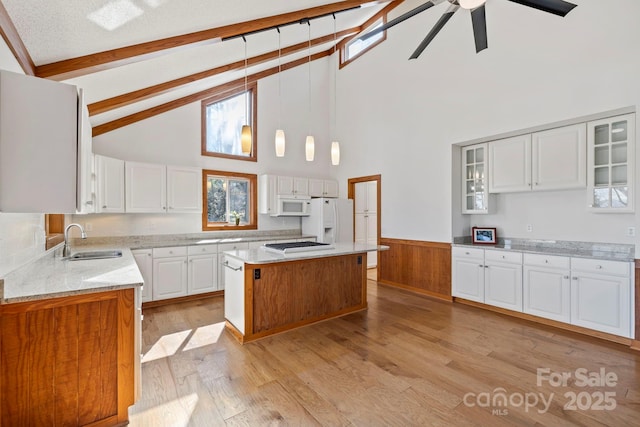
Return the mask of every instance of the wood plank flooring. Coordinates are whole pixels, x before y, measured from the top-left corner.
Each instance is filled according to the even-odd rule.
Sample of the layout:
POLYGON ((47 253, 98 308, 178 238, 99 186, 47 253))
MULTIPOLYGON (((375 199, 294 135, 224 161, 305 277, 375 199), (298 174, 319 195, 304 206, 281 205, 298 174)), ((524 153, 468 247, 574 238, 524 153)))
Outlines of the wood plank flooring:
POLYGON ((130 411, 130 426, 250 426, 273 425, 312 426, 567 426, 638 425, 640 421, 640 354, 619 345, 471 307, 439 301, 368 281, 369 310, 313 325, 241 346, 224 330, 223 297, 218 297, 149 309, 144 311, 143 334, 142 398, 130 411), (584 376, 591 378, 593 383, 585 384, 584 376), (539 376, 538 369, 547 370, 539 376))

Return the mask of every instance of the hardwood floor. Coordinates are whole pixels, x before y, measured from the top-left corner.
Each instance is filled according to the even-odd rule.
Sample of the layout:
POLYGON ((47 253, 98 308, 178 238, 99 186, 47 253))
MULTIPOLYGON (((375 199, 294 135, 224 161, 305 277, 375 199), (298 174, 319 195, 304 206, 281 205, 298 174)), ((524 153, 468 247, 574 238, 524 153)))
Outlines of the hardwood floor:
POLYGON ((215 426, 219 425, 426 426, 500 426, 515 425, 566 426, 637 425, 640 418, 640 354, 620 345, 470 307, 439 301, 368 281, 368 310, 295 330, 241 346, 224 328, 222 296, 149 309, 144 311, 143 334, 142 398, 130 411, 131 426, 215 426), (593 380, 585 385, 585 376, 593 380), (562 385, 562 375, 569 378, 562 385))

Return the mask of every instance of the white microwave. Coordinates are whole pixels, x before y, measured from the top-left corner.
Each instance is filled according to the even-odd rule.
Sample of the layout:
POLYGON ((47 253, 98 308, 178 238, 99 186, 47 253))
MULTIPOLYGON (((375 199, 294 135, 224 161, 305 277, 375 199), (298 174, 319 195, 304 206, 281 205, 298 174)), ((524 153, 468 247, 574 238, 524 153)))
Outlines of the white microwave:
POLYGON ((275 213, 271 216, 308 216, 310 213, 310 198, 297 198, 277 197, 275 213))

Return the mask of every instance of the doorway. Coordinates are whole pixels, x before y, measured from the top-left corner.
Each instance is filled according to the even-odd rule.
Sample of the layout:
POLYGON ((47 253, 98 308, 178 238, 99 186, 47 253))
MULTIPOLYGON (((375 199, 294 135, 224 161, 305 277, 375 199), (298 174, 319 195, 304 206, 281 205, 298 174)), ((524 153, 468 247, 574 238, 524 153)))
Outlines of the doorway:
MULTIPOLYGON (((357 243, 365 243, 375 245, 379 244, 381 228, 381 174, 348 179, 348 198, 354 200, 354 241, 357 243)), ((378 252, 367 254, 367 269, 376 269, 375 275, 376 281, 378 277, 377 270, 379 258, 378 252)))

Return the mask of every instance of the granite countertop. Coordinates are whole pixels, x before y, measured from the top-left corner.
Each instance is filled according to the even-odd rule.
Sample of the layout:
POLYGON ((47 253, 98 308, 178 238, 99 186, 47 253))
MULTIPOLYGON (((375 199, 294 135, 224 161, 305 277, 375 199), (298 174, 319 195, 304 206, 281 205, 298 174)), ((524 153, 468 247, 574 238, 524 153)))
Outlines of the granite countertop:
POLYGON ((143 286, 143 279, 131 252, 127 247, 110 247, 103 245, 74 248, 72 253, 94 250, 118 249, 122 251, 122 256, 117 258, 72 261, 62 258, 62 244, 46 252, 43 256, 8 274, 0 282, 0 304, 5 304, 61 297, 143 286))
POLYGON ((236 233, 228 233, 216 238, 202 234, 184 235, 129 236, 117 237, 97 237, 85 239, 72 239, 72 253, 99 250, 117 249, 122 251, 122 257, 90 260, 70 261, 62 258, 62 244, 57 245, 36 259, 0 278, 0 304, 5 304, 107 291, 144 285, 143 279, 132 254, 131 250, 163 247, 199 245, 314 238, 314 236, 296 234, 289 231, 274 231, 270 232, 246 234, 236 233))
POLYGON ((287 254, 268 251, 263 248, 256 249, 224 251, 225 256, 230 256, 248 264, 263 264, 305 259, 309 259, 361 253, 388 250, 389 246, 383 246, 354 243, 336 243, 333 248, 312 251, 300 252, 296 252, 287 254))
POLYGON ((102 245, 106 245, 127 247, 133 250, 138 249, 145 249, 180 246, 189 246, 215 244, 237 243, 261 241, 272 241, 300 239, 316 239, 315 235, 308 235, 285 233, 279 233, 275 231, 273 233, 265 234, 241 235, 230 235, 214 238, 210 236, 194 235, 165 235, 143 236, 109 237, 90 237, 85 240, 77 238, 73 239, 72 247, 84 250, 84 246, 102 245))
POLYGON ((519 239, 499 239, 498 244, 493 245, 483 244, 473 244, 469 242, 456 242, 451 245, 453 246, 515 251, 525 253, 555 255, 572 257, 597 259, 628 262, 634 262, 634 245, 581 242, 559 241, 543 241, 519 239))

